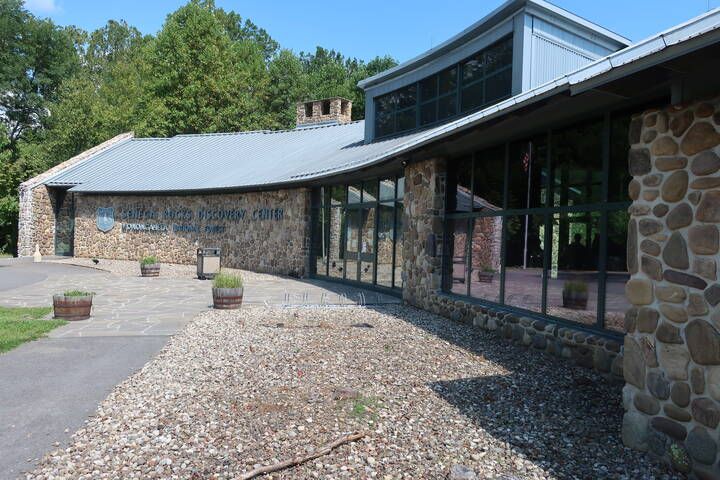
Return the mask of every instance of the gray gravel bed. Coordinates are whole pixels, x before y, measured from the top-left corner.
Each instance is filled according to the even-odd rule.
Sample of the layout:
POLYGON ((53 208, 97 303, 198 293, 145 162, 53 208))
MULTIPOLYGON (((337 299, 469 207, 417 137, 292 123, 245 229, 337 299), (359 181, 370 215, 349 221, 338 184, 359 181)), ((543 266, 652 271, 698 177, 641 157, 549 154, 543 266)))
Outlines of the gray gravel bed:
POLYGON ((84 428, 75 433, 71 447, 50 453, 28 478, 177 478, 181 479, 234 478, 243 472, 313 450, 347 433, 361 431, 368 435, 357 442, 341 446, 328 455, 263 478, 286 479, 338 478, 419 479, 448 478, 452 470, 470 469, 480 479, 664 479, 675 478, 644 455, 624 448, 620 440, 621 388, 592 373, 419 310, 401 305, 378 308, 247 308, 234 312, 210 311, 199 316, 169 342, 155 360, 113 390, 84 428))

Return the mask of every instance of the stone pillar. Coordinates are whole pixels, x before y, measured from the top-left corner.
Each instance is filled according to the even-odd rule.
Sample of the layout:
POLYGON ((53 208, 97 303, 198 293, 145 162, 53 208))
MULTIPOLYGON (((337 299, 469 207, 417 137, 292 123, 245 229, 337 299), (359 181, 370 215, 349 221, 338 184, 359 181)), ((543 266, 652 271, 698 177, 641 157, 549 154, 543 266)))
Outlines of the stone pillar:
POLYGON ((626 445, 656 455, 683 472, 693 471, 698 478, 720 478, 718 459, 718 426, 720 422, 720 312, 720 285, 717 281, 717 264, 720 241, 718 226, 720 222, 720 132, 720 98, 712 101, 645 112, 633 119, 630 129, 629 169, 633 177, 629 190, 633 202, 628 232, 628 269, 632 276, 626 287, 627 296, 633 305, 626 318, 627 333, 624 346, 624 375, 626 382, 623 397, 625 411, 622 433, 626 445))
POLYGON ((434 300, 430 294, 440 290, 441 286, 442 268, 443 221, 444 213, 446 170, 445 161, 441 159, 434 159, 408 165, 405 170, 405 193, 404 198, 405 212, 403 236, 403 271, 404 279, 403 298, 412 305, 425 309, 432 310, 434 300), (434 247, 434 251, 428 250, 434 247))

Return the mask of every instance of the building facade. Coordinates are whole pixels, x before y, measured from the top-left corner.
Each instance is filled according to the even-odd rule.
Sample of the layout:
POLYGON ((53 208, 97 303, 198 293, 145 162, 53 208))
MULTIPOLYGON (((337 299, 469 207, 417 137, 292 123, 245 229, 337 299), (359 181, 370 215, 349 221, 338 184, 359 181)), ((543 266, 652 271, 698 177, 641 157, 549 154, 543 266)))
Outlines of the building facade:
POLYGON ((719 478, 720 402, 720 285, 717 274, 720 229, 720 76, 714 74, 720 59, 720 11, 713 11, 636 44, 540 0, 511 0, 461 33, 420 56, 359 84, 366 91, 366 121, 350 122, 352 104, 342 97, 297 104, 298 127, 292 130, 179 136, 168 139, 140 139, 123 134, 21 185, 20 255, 45 254, 130 259, 152 254, 167 262, 193 263, 197 247, 222 247, 222 265, 272 273, 347 282, 401 296, 407 303, 604 373, 610 381, 625 381, 623 437, 627 445, 648 452, 699 478, 719 478))

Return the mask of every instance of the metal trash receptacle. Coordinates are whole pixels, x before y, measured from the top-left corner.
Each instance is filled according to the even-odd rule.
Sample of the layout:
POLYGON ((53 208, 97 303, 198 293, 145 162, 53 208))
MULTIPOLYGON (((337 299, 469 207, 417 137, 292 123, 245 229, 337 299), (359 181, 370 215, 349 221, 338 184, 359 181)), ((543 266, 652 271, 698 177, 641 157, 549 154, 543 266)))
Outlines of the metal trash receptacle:
POLYGON ((197 278, 202 280, 207 279, 212 279, 220 269, 220 256, 221 252, 220 248, 197 248, 197 278))

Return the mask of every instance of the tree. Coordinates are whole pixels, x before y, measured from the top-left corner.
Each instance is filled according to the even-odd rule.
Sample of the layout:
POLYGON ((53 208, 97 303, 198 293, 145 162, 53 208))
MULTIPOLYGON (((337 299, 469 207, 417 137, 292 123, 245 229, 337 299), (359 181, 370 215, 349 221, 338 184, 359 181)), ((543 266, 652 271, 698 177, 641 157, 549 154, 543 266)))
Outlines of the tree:
POLYGON ((23 9, 19 0, 0 0, 0 43, 2 47, 3 65, 0 76, 0 110, 8 141, 4 148, 16 151, 17 142, 31 130, 42 127, 49 113, 47 104, 55 99, 62 80, 72 75, 79 65, 71 33, 65 29, 58 27, 48 20, 38 20, 23 9))
POLYGON ((148 52, 148 69, 147 109, 145 121, 140 127, 140 133, 154 135, 169 136, 181 133, 197 133, 254 129, 267 127, 271 122, 263 108, 267 89, 268 77, 261 48, 255 43, 249 40, 232 41, 225 28, 216 15, 211 3, 194 0, 170 15, 148 52))

